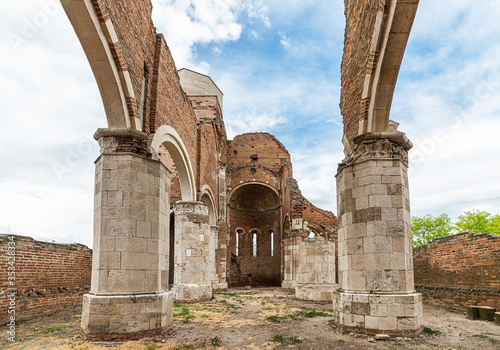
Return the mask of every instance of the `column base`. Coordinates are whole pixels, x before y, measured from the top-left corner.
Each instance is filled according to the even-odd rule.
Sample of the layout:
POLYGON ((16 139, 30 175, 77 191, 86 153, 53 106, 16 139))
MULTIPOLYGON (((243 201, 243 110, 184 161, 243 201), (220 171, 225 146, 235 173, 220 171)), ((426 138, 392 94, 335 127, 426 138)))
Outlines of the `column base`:
POLYGON ((175 300, 183 302, 194 302, 211 300, 212 296, 212 283, 204 283, 202 284, 174 284, 173 289, 175 293, 175 300))
POLYGON ((420 293, 385 294, 379 293, 345 292, 333 292, 333 305, 334 319, 336 323, 345 328, 371 334, 385 334, 397 336, 401 335, 408 336, 416 336, 422 333, 423 329, 422 304, 422 297, 420 293))
POLYGON ((173 312, 174 294, 171 292, 163 292, 156 294, 132 295, 116 295, 108 296, 85 294, 83 298, 83 304, 81 328, 82 335, 85 339, 109 341, 133 339, 138 339, 156 335, 169 328, 173 322, 173 312))
POLYGON ((295 288, 296 298, 300 300, 315 301, 319 301, 330 302, 333 300, 332 293, 338 289, 338 285, 331 283, 325 283, 321 284, 317 283, 296 283, 295 288))
POLYGON ((228 283, 226 282, 222 283, 214 282, 212 284, 212 290, 215 291, 227 291, 228 289, 228 283))
POLYGON ((296 282, 294 281, 282 281, 281 288, 285 291, 295 291, 296 282))

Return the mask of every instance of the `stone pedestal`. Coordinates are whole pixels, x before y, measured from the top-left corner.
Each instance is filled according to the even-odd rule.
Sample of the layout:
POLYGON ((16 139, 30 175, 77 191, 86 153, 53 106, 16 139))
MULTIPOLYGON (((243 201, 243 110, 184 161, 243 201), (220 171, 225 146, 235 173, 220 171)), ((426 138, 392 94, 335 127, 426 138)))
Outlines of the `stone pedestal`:
POLYGON ((412 144, 400 133, 386 133, 385 137, 373 138, 365 134, 355 139, 357 147, 340 166, 337 176, 338 212, 339 222, 338 243, 339 265, 339 285, 342 290, 334 295, 333 305, 336 321, 344 327, 374 333, 399 334, 418 334, 423 330, 421 295, 414 292, 412 254, 411 225, 407 171, 408 163, 407 152, 412 144))
POLYGON ((335 243, 320 237, 315 238, 306 238, 298 247, 299 263, 297 271, 295 289, 297 299, 315 301, 332 301, 332 292, 338 289, 335 279, 335 243))
POLYGON ((95 136, 101 146, 101 155, 96 162, 94 217, 94 235, 91 290, 83 298, 82 333, 86 338, 106 340, 138 338, 157 334, 171 325, 173 312, 173 293, 168 292, 168 243, 170 174, 168 170, 161 162, 151 159, 145 144, 146 134, 135 130, 127 129, 115 130, 99 129, 95 136))
POLYGON ((175 293, 175 299, 181 301, 195 301, 210 300, 212 296, 212 284, 210 262, 210 231, 208 209, 202 202, 190 201, 178 201, 174 209, 175 217, 175 228, 174 232, 175 238, 175 263, 174 284, 173 289, 175 293))

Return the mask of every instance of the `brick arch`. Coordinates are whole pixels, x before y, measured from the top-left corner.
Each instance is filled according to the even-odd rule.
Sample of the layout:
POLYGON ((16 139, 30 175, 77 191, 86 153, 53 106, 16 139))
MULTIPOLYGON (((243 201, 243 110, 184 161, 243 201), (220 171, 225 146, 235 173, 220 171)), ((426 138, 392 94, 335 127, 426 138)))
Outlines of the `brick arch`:
POLYGON ((407 1, 391 1, 385 8, 379 7, 372 45, 376 52, 374 59, 375 65, 371 73, 371 83, 365 86, 365 90, 364 95, 369 98, 368 117, 364 132, 388 132, 390 111, 394 92, 400 68, 417 8, 419 0, 409 0, 407 1))
POLYGON ((270 189, 275 193, 278 198, 280 198, 280 194, 278 190, 274 187, 270 185, 263 182, 257 181, 248 181, 241 183, 232 189, 228 197, 228 203, 230 202, 231 198, 237 191, 239 189, 245 186, 250 185, 260 185, 270 189))
POLYGON ((176 131, 176 130, 169 126, 163 125, 157 130, 152 139, 150 147, 157 152, 162 144, 167 149, 175 164, 179 178, 181 190, 181 197, 183 201, 192 201, 196 199, 196 187, 193 169, 187 149, 182 139, 176 131))
POLYGON ((70 21, 81 44, 89 63, 97 83, 103 103, 109 128, 131 128, 142 131, 141 123, 137 112, 137 104, 129 72, 123 58, 121 46, 113 24, 105 8, 99 6, 97 1, 85 0, 79 1, 61 0, 62 5, 70 21))
POLYGON ((217 208, 216 204, 215 197, 211 189, 208 185, 204 185, 201 189, 201 199, 205 205, 209 208, 209 215, 210 223, 214 225, 215 225, 218 216, 217 212, 217 208))

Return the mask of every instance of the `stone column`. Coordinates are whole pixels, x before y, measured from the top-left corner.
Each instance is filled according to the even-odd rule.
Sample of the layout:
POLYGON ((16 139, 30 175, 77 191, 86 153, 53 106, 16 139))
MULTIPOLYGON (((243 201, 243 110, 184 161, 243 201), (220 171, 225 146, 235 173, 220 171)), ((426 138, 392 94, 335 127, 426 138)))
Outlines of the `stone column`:
POLYGON ((94 235, 91 288, 90 293, 84 295, 81 327, 83 335, 88 338, 102 340, 140 338, 160 333, 164 329, 172 324, 173 310, 173 293, 168 292, 168 243, 170 174, 167 168, 158 160, 151 159, 146 143, 147 134, 131 129, 100 129, 94 134, 101 147, 101 154, 96 163, 94 215, 94 235))
POLYGON ((334 293, 334 311, 337 322, 346 328, 361 330, 373 333, 400 334, 418 334, 423 330, 421 294, 415 293, 413 279, 411 224, 407 170, 408 166, 408 150, 412 147, 409 141, 402 133, 396 132, 374 136, 369 134, 362 135, 355 139, 356 148, 340 166, 337 174, 338 214, 340 226, 338 233, 339 277, 340 293, 334 293))
POLYGON ((338 289, 335 278, 335 243, 331 241, 326 240, 322 237, 316 237, 314 238, 306 238, 303 242, 298 245, 298 256, 299 263, 296 278, 295 290, 297 299, 301 300, 322 301, 332 301, 332 292, 338 289))
POLYGON ((291 229, 288 236, 283 238, 283 249, 284 255, 283 259, 284 263, 284 278, 282 282, 282 289, 287 290, 295 290, 296 284, 296 279, 298 270, 299 262, 299 254, 298 249, 300 243, 308 236, 309 232, 304 229, 291 229))
MULTIPOLYGON (((219 233, 220 227, 213 224, 210 228, 210 273, 212 284, 212 289, 220 291, 223 290, 227 290, 228 286, 226 281, 225 283, 225 273, 224 276, 224 281, 219 274, 222 270, 222 264, 220 251, 219 233), (219 265, 217 263, 219 259, 219 265)), ((225 258, 226 252, 224 248, 223 256, 224 270, 225 272, 225 258)))
POLYGON ((179 201, 174 208, 175 218, 175 266, 174 283, 175 299, 181 301, 193 301, 210 300, 212 296, 212 288, 210 270, 210 254, 209 250, 210 230, 208 208, 202 202, 192 201, 179 201))

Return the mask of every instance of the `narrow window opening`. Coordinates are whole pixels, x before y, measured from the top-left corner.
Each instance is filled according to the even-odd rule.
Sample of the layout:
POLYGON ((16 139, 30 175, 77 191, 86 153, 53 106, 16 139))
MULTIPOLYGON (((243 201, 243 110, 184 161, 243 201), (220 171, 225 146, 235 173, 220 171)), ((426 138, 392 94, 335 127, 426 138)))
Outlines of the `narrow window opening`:
POLYGON ((253 250, 253 257, 257 257, 257 234, 255 233, 252 234, 253 247, 252 252, 253 250))
POLYGON ((235 236, 236 234, 236 242, 235 253, 237 257, 239 254, 239 232, 240 234, 239 230, 237 230, 235 236))
POLYGON ((144 75, 142 80, 141 97, 141 98, 138 111, 141 125, 143 125, 144 121, 144 110, 145 106, 144 105, 145 101, 146 83, 146 75, 144 75))
POLYGON ((274 256, 274 232, 271 231, 271 236, 270 240, 271 244, 271 256, 274 256))

